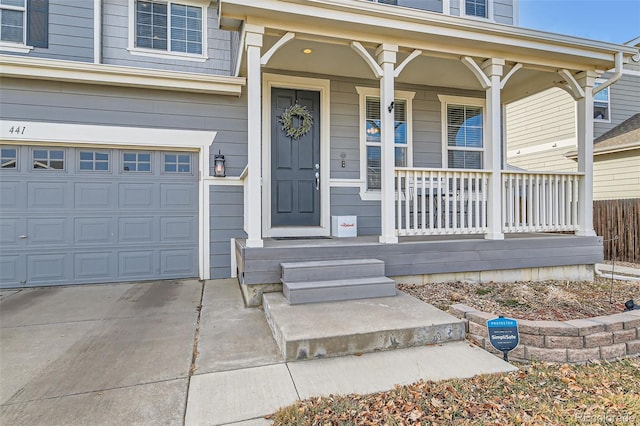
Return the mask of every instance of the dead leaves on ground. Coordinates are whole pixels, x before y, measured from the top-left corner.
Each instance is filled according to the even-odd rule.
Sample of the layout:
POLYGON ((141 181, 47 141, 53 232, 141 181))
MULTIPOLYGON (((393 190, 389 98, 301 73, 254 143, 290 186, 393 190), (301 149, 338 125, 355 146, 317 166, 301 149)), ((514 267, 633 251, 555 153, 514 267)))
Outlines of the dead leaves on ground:
POLYGON ((367 395, 334 396, 308 399, 280 410, 271 417, 275 425, 414 425, 449 424, 537 425, 592 424, 610 424, 613 418, 616 424, 640 424, 640 358, 622 360, 614 363, 601 362, 584 366, 535 363, 521 366, 521 370, 504 375, 482 375, 469 379, 428 382, 423 381, 407 386, 398 386, 391 391, 367 395))

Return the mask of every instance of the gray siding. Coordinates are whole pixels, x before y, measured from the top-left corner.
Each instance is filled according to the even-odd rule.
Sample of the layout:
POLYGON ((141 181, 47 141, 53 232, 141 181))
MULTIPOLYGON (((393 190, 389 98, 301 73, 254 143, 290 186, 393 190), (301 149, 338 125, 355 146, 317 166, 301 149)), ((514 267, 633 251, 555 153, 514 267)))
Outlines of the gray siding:
POLYGON ((211 278, 226 278, 230 276, 230 238, 246 238, 246 234, 243 229, 243 188, 239 186, 212 186, 210 194, 210 201, 211 205, 210 214, 210 248, 211 278))
POLYGON ((514 21, 513 16, 513 0, 494 0, 494 18, 495 22, 504 24, 513 25, 514 21))
POLYGON ((246 134, 247 130, 245 97, 238 98, 229 96, 205 95, 188 93, 102 86, 84 85, 69 83, 4 78, 0 94, 3 104, 0 118, 22 120, 85 124, 127 126, 197 130, 214 130, 219 132, 211 149, 212 155, 220 150, 227 158, 228 175, 239 175, 246 165, 246 134))
POLYGON ((88 62, 93 62, 94 58, 93 47, 93 0, 78 0, 74 1, 62 0, 49 0, 49 29, 48 48, 35 48, 26 54, 7 52, 2 51, 3 54, 25 55, 32 57, 88 62))
MULTIPOLYGON (((621 78, 614 85, 610 86, 610 94, 611 122, 594 121, 594 137, 596 138, 620 124, 633 115, 640 112, 640 76, 636 75, 623 74, 621 78)), ((605 74, 603 78, 609 78, 611 74, 605 74)))
POLYGON ((216 8, 208 7, 207 36, 208 49, 207 54, 208 58, 204 63, 178 59, 150 57, 133 55, 128 51, 128 2, 120 0, 105 0, 103 4, 103 63, 117 65, 132 66, 188 72, 225 75, 231 75, 231 32, 217 29, 217 16, 216 8))

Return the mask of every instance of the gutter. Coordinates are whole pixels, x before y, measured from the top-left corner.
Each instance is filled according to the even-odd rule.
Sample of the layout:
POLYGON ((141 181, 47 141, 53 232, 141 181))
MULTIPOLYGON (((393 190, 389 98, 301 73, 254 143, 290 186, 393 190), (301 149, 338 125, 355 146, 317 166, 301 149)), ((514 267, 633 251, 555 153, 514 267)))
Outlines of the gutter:
POLYGON ((624 52, 620 51, 615 54, 615 74, 608 80, 602 84, 598 86, 593 88, 592 91, 593 96, 594 96, 601 91, 618 81, 621 77, 623 73, 623 53, 624 52))

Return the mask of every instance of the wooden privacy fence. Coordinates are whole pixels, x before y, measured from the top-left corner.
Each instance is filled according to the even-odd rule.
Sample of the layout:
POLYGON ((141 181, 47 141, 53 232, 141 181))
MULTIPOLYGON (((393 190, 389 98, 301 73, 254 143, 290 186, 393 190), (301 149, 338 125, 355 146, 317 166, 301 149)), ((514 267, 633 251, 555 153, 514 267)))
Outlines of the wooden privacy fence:
POLYGON ((604 200, 594 201, 594 212, 593 216, 594 226, 596 233, 604 238, 604 256, 605 260, 611 260, 613 255, 613 250, 615 245, 616 260, 636 263, 640 263, 640 198, 638 199, 610 200, 604 200), (618 240, 612 240, 617 236, 618 240))

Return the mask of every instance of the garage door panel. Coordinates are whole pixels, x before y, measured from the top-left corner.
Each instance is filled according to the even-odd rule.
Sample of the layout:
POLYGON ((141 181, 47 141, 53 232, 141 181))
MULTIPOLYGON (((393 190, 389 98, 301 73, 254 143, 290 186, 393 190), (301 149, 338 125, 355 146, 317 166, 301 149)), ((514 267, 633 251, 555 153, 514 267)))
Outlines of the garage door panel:
POLYGON ((113 252, 93 252, 91 253, 76 253, 74 256, 74 278, 77 280, 92 280, 90 281, 103 280, 107 281, 114 278, 114 265, 115 265, 113 252))
POLYGON ((61 209, 69 205, 68 201, 66 198, 68 185, 63 182, 29 182, 27 185, 27 207, 30 209, 61 209))
POLYGON ((75 184, 75 208, 92 209, 103 209, 112 208, 115 204, 113 197, 114 190, 112 183, 97 183, 81 182, 75 184))
POLYGON ((109 217, 80 217, 74 219, 74 243, 83 244, 106 243, 110 243, 114 241, 113 219, 109 217))
POLYGON ((156 252, 151 250, 146 251, 121 251, 118 255, 118 275, 124 277, 137 278, 137 277, 157 275, 155 267, 155 258, 156 252))
POLYGON ((20 232, 24 232, 24 230, 21 231, 22 226, 21 225, 22 220, 20 218, 2 217, 2 221, 0 223, 0 245, 5 249, 17 245, 20 240, 19 239, 20 232))
POLYGON ((66 244, 70 243, 70 229, 68 225, 70 219, 66 218, 33 218, 27 220, 27 241, 29 246, 33 246, 57 244, 66 244))
MULTIPOLYGON (((199 250, 198 177, 196 173, 162 172, 163 152, 151 151, 153 173, 121 171, 122 152, 115 148, 110 149, 108 172, 87 166, 79 171, 79 151, 92 151, 93 148, 65 147, 66 170, 33 170, 30 166, 32 147, 18 150, 20 168, 0 171, 0 287, 16 287, 193 277, 198 275, 199 250)), ((192 165, 198 165, 196 156, 192 156, 192 165)))
POLYGON ((191 216, 186 217, 160 217, 160 242, 172 242, 193 241, 196 234, 195 227, 196 229, 195 219, 191 216))
POLYGON ((193 210, 194 206, 197 206, 197 189, 191 184, 161 184, 160 188, 161 200, 161 208, 167 208, 173 210, 184 210, 189 211, 193 210))
POLYGON ((18 181, 8 181, 4 175, 0 181, 0 207, 4 210, 14 210, 26 207, 26 185, 18 181))
POLYGON ((2 255, 0 258, 0 282, 3 287, 13 287, 22 285, 21 281, 25 281, 25 272, 26 270, 25 257, 18 255, 2 255))
POLYGON ((136 243, 143 242, 154 242, 154 217, 123 217, 119 219, 118 230, 118 241, 123 243, 132 242, 136 243))
POLYGON ((186 250, 161 250, 160 256, 161 274, 177 276, 191 273, 196 265, 196 255, 195 250, 184 249, 186 250))
POLYGON ((147 184, 119 184, 118 188, 119 194, 119 207, 122 209, 131 209, 152 208, 157 207, 155 201, 155 185, 151 183, 147 184))
POLYGON ((33 254, 27 256, 27 282, 30 284, 36 284, 55 283, 68 281, 67 273, 71 270, 71 263, 70 259, 71 255, 67 253, 59 254, 33 254))

